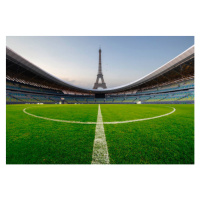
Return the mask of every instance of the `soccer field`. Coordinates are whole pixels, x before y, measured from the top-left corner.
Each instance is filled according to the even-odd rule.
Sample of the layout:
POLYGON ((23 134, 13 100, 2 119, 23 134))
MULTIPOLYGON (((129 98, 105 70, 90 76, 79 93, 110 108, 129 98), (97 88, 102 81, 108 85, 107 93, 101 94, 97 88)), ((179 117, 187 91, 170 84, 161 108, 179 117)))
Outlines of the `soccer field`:
POLYGON ((95 134, 104 134, 106 142, 98 147, 100 151, 106 147, 110 164, 194 164, 194 105, 143 105, 127 104, 122 105, 118 104, 84 105, 77 104, 69 105, 31 105, 25 104, 23 105, 7 105, 6 116, 6 144, 6 158, 7 164, 91 164, 94 158, 95 144, 95 134), (97 120, 101 120, 100 113, 102 117, 102 123, 97 120), (96 128, 99 123, 100 129, 96 128))

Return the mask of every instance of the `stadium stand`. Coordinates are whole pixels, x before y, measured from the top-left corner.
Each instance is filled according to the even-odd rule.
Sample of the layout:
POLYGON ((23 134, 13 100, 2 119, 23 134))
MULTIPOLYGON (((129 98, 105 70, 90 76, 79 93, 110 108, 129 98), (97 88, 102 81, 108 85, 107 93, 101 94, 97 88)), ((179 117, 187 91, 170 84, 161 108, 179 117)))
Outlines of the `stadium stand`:
POLYGON ((57 103, 70 104, 127 104, 134 104, 140 102, 144 104, 167 103, 194 103, 194 47, 193 46, 169 62, 143 78, 137 81, 124 86, 103 90, 91 90, 74 86, 55 77, 37 67, 20 56, 7 47, 6 52, 7 52, 6 59, 6 103, 9 104, 38 103, 53 104, 57 103), (95 94, 105 94, 105 98, 95 98, 95 94))
POLYGON ((6 89, 8 89, 16 91, 20 91, 35 92, 40 93, 55 94, 63 94, 63 92, 61 91, 57 91, 49 89, 41 88, 29 85, 19 83, 12 81, 6 80, 6 89))
POLYGON ((138 95, 138 94, 133 95, 119 96, 118 96, 96 99, 93 97, 86 97, 74 96, 64 95, 64 94, 60 96, 54 95, 39 94, 31 93, 24 93, 21 91, 16 92, 7 90, 6 97, 6 102, 9 103, 14 103, 12 102, 19 103, 58 103, 62 101, 61 99, 63 98, 65 103, 74 104, 72 103, 88 104, 92 104, 96 103, 99 104, 108 103, 106 104, 113 103, 136 103, 141 100, 141 103, 158 103, 167 102, 167 103, 171 102, 176 103, 180 102, 187 101, 189 102, 194 101, 194 86, 193 89, 187 89, 178 91, 174 90, 166 92, 162 92, 154 94, 146 94, 146 93, 138 95))

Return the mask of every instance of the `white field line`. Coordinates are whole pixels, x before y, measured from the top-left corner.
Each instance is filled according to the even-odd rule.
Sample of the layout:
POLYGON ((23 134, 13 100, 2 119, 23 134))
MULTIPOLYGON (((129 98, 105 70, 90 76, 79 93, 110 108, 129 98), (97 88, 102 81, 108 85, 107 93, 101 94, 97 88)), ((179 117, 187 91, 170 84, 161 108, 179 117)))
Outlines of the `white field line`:
POLYGON ((175 112, 177 110, 175 108, 171 107, 169 107, 173 109, 174 110, 169 113, 158 116, 153 117, 149 118, 138 119, 134 120, 123 121, 109 122, 104 122, 104 124, 112 124, 127 123, 141 121, 149 120, 158 118, 166 116, 171 114, 175 112))
MULTIPOLYGON (((26 109, 29 108, 29 107, 26 108, 24 108, 23 111, 24 113, 37 118, 53 121, 60 122, 69 123, 84 124, 98 124, 98 120, 97 122, 88 122, 72 121, 65 120, 53 119, 45 117, 38 116, 27 112, 26 109)), ((137 119, 133 120, 123 121, 107 122, 102 122, 105 124, 114 124, 127 123, 141 121, 149 120, 158 118, 166 116, 171 114, 175 112, 177 110, 173 107, 168 107, 173 109, 171 112, 161 115, 149 118, 137 119)), ((167 107, 169 106, 165 106, 167 107)))
POLYGON ((92 163, 93 164, 109 164, 109 159, 108 150, 104 128, 102 116, 100 106, 99 104, 98 110, 97 123, 95 132, 95 136, 93 148, 92 163))
POLYGON ((45 117, 38 116, 27 112, 26 109, 28 108, 24 108, 23 111, 24 113, 34 117, 47 120, 61 122, 70 123, 85 124, 98 124, 95 122, 87 122, 73 121, 64 120, 54 119, 49 118, 45 117))

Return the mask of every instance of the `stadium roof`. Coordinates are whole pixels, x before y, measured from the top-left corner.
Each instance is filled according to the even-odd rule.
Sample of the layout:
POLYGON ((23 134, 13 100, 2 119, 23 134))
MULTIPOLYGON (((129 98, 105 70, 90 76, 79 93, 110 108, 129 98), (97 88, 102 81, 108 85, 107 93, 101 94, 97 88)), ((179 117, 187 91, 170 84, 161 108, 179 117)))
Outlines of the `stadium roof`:
POLYGON ((179 78, 190 75, 194 75, 194 46, 192 46, 176 57, 160 67, 152 72, 141 78, 128 84, 117 87, 105 89, 90 89, 79 87, 60 79, 49 73, 43 70, 19 55, 12 50, 6 46, 6 57, 7 61, 6 66, 6 75, 7 79, 30 84, 35 85, 45 86, 51 88, 71 91, 85 93, 114 93, 127 91, 137 89, 140 87, 146 87, 149 85, 154 85, 161 81, 168 80, 168 81, 179 77, 179 78), (187 66, 192 66, 193 68, 192 70, 188 70, 191 68, 187 66))

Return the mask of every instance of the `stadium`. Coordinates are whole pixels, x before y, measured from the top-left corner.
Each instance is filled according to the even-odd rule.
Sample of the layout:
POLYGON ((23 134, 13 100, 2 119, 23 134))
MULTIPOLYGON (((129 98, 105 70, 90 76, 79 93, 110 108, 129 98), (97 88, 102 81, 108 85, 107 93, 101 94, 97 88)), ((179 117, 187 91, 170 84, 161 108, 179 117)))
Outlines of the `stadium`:
POLYGON ((110 88, 106 88, 103 78, 101 66, 101 49, 99 49, 99 69, 97 77, 96 86, 104 87, 104 89, 90 89, 74 85, 59 78, 42 69, 7 47, 6 50, 6 129, 6 160, 7 164, 194 164, 194 46, 191 47, 157 69, 137 80, 122 86, 110 88), (102 79, 102 83, 98 83, 98 79, 102 79))

